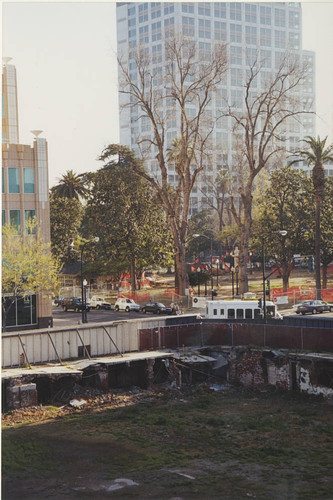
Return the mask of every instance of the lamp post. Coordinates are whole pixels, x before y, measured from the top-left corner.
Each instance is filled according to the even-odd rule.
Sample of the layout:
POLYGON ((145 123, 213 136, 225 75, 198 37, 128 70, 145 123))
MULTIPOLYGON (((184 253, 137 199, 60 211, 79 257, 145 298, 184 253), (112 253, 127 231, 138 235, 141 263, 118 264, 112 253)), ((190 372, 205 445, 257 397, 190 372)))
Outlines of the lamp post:
POLYGON ((81 268, 81 292, 82 312, 82 323, 86 323, 88 322, 87 318, 86 303, 86 299, 85 288, 87 284, 86 280, 84 280, 83 275, 83 254, 85 246, 90 243, 95 242, 97 243, 99 241, 99 237, 92 238, 94 239, 89 240, 84 243, 83 244, 81 248, 81 262, 80 260, 81 268))
POLYGON ((238 281, 239 273, 239 267, 237 266, 235 270, 236 278, 236 296, 238 296, 239 292, 239 279, 238 281))
POLYGON ((212 245, 213 239, 203 234, 193 234, 192 237, 195 238, 200 237, 200 236, 210 240, 211 256, 211 300, 214 300, 213 280, 213 264, 212 249, 212 245))
POLYGON ((262 236, 262 263, 263 267, 262 271, 263 287, 263 303, 264 321, 266 321, 266 287, 265 266, 265 240, 269 237, 274 234, 278 234, 282 236, 286 236, 287 235, 287 231, 283 230, 277 230, 279 231, 274 231, 265 236, 262 236))
POLYGON ((235 268, 232 266, 230 269, 231 274, 232 278, 232 299, 234 299, 234 278, 235 268))
POLYGON ((216 266, 217 271, 217 275, 216 286, 218 286, 219 270, 219 259, 216 260, 217 268, 216 266))

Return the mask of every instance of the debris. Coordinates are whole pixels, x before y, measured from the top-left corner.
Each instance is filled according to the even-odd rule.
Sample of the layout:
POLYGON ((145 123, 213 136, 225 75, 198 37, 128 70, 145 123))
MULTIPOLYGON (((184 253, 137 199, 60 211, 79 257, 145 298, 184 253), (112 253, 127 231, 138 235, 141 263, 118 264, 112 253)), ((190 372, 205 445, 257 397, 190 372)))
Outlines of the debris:
POLYGON ((112 482, 114 483, 104 489, 108 492, 115 491, 123 488, 127 486, 135 486, 139 484, 129 479, 123 478, 119 478, 121 479, 116 479, 112 482))
POLYGON ((174 473, 184 477, 188 479, 195 480, 195 477, 192 476, 181 472, 182 471, 176 470, 169 470, 170 473, 174 473))
POLYGON ((222 385, 214 384, 209 388, 217 392, 218 391, 220 391, 228 389, 228 386, 226 385, 222 385))
POLYGON ((76 399, 74 399, 70 401, 70 405, 76 408, 79 408, 87 403, 85 400, 80 400, 80 401, 76 399))

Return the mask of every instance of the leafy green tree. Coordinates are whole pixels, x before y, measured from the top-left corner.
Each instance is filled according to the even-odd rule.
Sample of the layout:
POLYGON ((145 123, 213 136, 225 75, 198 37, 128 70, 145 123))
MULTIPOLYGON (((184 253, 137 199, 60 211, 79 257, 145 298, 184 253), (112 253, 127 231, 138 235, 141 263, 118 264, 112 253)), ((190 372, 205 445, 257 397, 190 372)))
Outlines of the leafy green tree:
MULTIPOLYGON (((316 281, 317 297, 321 300, 321 274, 320 270, 321 236, 321 209, 324 195, 325 179, 324 169, 323 165, 329 161, 333 161, 333 144, 329 146, 325 149, 327 138, 321 140, 319 136, 316 138, 308 136, 304 141, 310 149, 297 151, 297 154, 305 159, 309 167, 313 166, 312 171, 312 179, 314 191, 315 203, 315 265, 316 281)), ((300 160, 295 160, 294 163, 300 160)))
POLYGON ((333 178, 326 178, 325 183, 324 195, 322 207, 321 224, 321 252, 322 274, 322 287, 323 289, 327 288, 327 272, 328 266, 333 260, 333 188, 333 178))
POLYGON ((163 212, 160 208, 158 201, 149 184, 144 178, 134 172, 132 166, 133 161, 139 169, 140 163, 131 150, 123 146, 114 146, 118 154, 109 158, 105 166, 93 174, 90 198, 88 202, 84 219, 84 230, 83 235, 86 237, 97 236, 101 239, 94 249, 98 254, 96 260, 107 274, 130 270, 132 290, 136 290, 136 278, 137 272, 145 267, 156 265, 168 265, 172 251, 170 235, 163 212))
POLYGON ((64 198, 75 199, 79 200, 80 198, 85 199, 88 195, 89 191, 86 185, 86 181, 85 174, 75 174, 73 170, 67 170, 65 174, 59 179, 59 183, 55 186, 50 189, 54 197, 64 198))
POLYGON ((35 221, 32 221, 26 234, 21 235, 17 228, 7 225, 3 226, 2 263, 2 293, 3 297, 2 306, 3 328, 6 329, 6 319, 9 312, 16 300, 28 294, 34 294, 51 295, 57 290, 58 284, 58 266, 56 260, 51 256, 50 245, 45 242, 35 221))
POLYGON ((84 212, 81 202, 76 198, 57 197, 51 190, 50 199, 50 215, 51 237, 51 245, 52 255, 59 260, 60 263, 67 264, 77 260, 77 255, 71 250, 71 243, 75 241, 79 236, 79 231, 84 212))
POLYGON ((262 253, 261 239, 265 236, 265 251, 266 257, 273 257, 278 267, 281 266, 284 291, 287 290, 291 271, 294 267, 293 255, 300 253, 305 254, 311 252, 312 240, 309 230, 312 218, 312 193, 311 182, 303 172, 299 172, 289 166, 280 168, 271 174, 270 187, 263 193, 255 209, 251 244, 257 248, 258 254, 262 253), (287 231, 287 236, 282 236, 276 232, 282 230, 287 231))

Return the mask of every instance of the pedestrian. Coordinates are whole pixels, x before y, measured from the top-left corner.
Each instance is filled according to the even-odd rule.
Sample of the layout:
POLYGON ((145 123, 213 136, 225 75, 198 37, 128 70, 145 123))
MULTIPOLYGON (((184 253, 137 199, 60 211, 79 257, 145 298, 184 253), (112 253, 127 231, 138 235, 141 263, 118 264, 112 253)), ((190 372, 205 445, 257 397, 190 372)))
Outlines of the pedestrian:
POLYGON ((175 303, 175 310, 177 315, 179 315, 181 313, 180 310, 178 303, 175 303))

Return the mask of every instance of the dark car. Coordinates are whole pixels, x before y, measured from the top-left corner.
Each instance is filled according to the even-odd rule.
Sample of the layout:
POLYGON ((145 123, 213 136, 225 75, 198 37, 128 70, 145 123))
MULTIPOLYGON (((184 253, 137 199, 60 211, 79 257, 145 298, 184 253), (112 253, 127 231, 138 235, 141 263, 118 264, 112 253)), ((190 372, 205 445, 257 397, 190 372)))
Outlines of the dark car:
POLYGON ((141 310, 143 313, 150 312, 157 314, 172 314, 173 310, 169 307, 166 307, 164 304, 156 302, 149 302, 142 306, 141 310))
MULTIPOLYGON (((71 310, 75 310, 73 311, 78 312, 82 311, 83 307, 83 306, 81 298, 66 298, 62 301, 61 305, 64 311, 71 310)), ((90 311, 90 304, 86 302, 86 311, 90 311)))
POLYGON ((55 299, 54 298, 54 303, 58 308, 61 304, 62 306, 62 301, 66 298, 62 297, 60 297, 55 299))
POLYGON ((319 300, 307 300, 295 306, 296 312, 298 314, 300 314, 304 315, 308 313, 308 314, 312 314, 321 313, 325 311, 328 311, 333 312, 333 304, 329 304, 326 302, 319 300))

